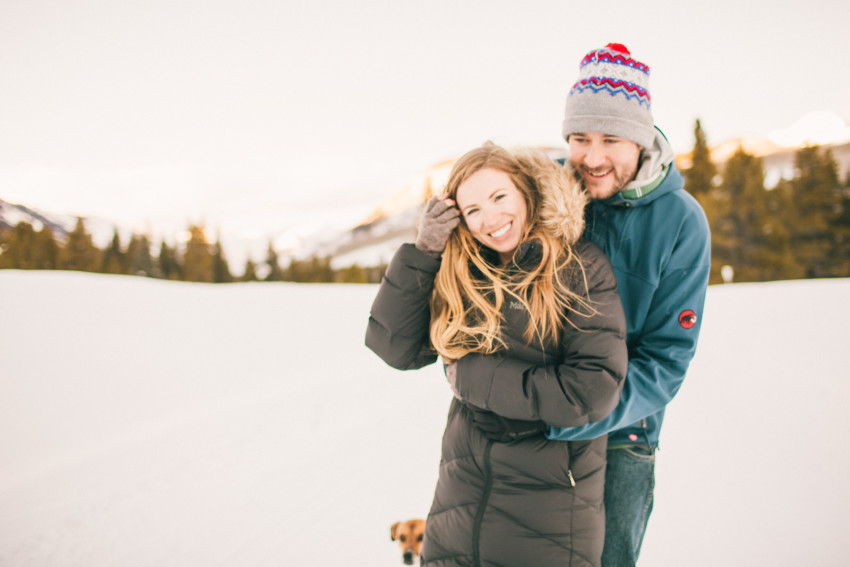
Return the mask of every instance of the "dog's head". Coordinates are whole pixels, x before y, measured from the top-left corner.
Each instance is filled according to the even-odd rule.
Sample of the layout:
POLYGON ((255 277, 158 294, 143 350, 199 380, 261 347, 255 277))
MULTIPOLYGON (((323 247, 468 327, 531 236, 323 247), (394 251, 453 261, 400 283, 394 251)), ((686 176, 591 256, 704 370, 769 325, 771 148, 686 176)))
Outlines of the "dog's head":
POLYGON ((402 556, 403 562, 407 565, 414 565, 414 558, 420 555, 422 546, 425 529, 425 520, 419 519, 412 519, 406 521, 394 523, 391 527, 391 541, 397 541, 402 551, 402 556))

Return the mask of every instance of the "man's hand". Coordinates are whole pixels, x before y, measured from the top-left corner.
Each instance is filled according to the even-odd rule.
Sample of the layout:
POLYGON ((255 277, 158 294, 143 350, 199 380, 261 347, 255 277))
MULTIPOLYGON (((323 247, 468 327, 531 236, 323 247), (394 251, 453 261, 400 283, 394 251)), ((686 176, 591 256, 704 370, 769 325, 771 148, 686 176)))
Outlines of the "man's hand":
POLYGON ((460 213, 453 200, 447 198, 445 193, 439 196, 432 197, 427 203, 419 223, 417 236, 414 244, 417 249, 435 258, 440 258, 451 234, 460 221, 460 213))

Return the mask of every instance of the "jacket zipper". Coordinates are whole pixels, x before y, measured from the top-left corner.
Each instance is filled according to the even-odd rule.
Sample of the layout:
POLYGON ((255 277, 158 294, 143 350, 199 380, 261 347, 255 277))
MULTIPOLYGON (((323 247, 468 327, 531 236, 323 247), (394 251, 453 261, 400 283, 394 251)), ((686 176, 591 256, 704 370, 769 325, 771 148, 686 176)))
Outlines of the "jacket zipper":
POLYGON ((480 567, 481 563, 480 554, 480 537, 481 525, 492 487, 493 478, 492 477, 492 469, 490 459, 490 455, 493 441, 488 440, 484 451, 483 462, 485 477, 484 489, 480 505, 476 515, 472 536, 473 554, 473 566, 480 567))

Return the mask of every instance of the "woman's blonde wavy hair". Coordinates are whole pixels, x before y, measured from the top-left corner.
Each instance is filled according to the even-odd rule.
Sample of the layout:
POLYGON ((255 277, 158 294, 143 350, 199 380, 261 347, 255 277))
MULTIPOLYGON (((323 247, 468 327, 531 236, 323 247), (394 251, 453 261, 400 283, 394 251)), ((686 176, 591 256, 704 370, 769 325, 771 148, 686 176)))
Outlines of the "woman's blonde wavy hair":
POLYGON ((504 347, 500 331, 502 320, 501 311, 506 301, 516 300, 530 315, 524 338, 529 342, 557 345, 566 320, 565 314, 576 311, 577 305, 588 306, 586 300, 570 289, 569 282, 563 280, 568 267, 574 266, 583 275, 581 264, 572 247, 583 231, 583 214, 586 198, 569 170, 553 161, 542 152, 530 150, 508 150, 488 142, 461 157, 453 166, 445 191, 455 202, 459 186, 477 171, 487 168, 505 172, 522 195, 528 209, 521 242, 533 240, 539 244, 540 253, 529 267, 522 262, 501 266, 493 263, 494 254, 476 241, 463 220, 453 232, 444 251, 431 300, 430 339, 435 350, 447 361, 456 360, 469 353, 491 354, 504 347))

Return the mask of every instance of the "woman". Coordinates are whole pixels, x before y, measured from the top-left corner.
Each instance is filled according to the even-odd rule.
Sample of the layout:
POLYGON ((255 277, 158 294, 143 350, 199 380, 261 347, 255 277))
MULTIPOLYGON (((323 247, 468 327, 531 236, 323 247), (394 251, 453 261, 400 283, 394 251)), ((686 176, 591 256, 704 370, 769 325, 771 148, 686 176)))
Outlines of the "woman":
POLYGON ((438 483, 426 528, 421 565, 491 565, 510 566, 599 565, 604 533, 603 496, 606 438, 576 442, 548 441, 542 434, 549 426, 572 427, 601 419, 616 407, 626 370, 625 323, 612 268, 599 248, 581 238, 585 198, 570 172, 536 151, 511 152, 489 143, 463 156, 453 167, 444 195, 428 201, 415 245, 404 244, 392 259, 372 307, 365 343, 387 363, 399 369, 419 368, 443 358, 455 394, 444 435, 438 483))

